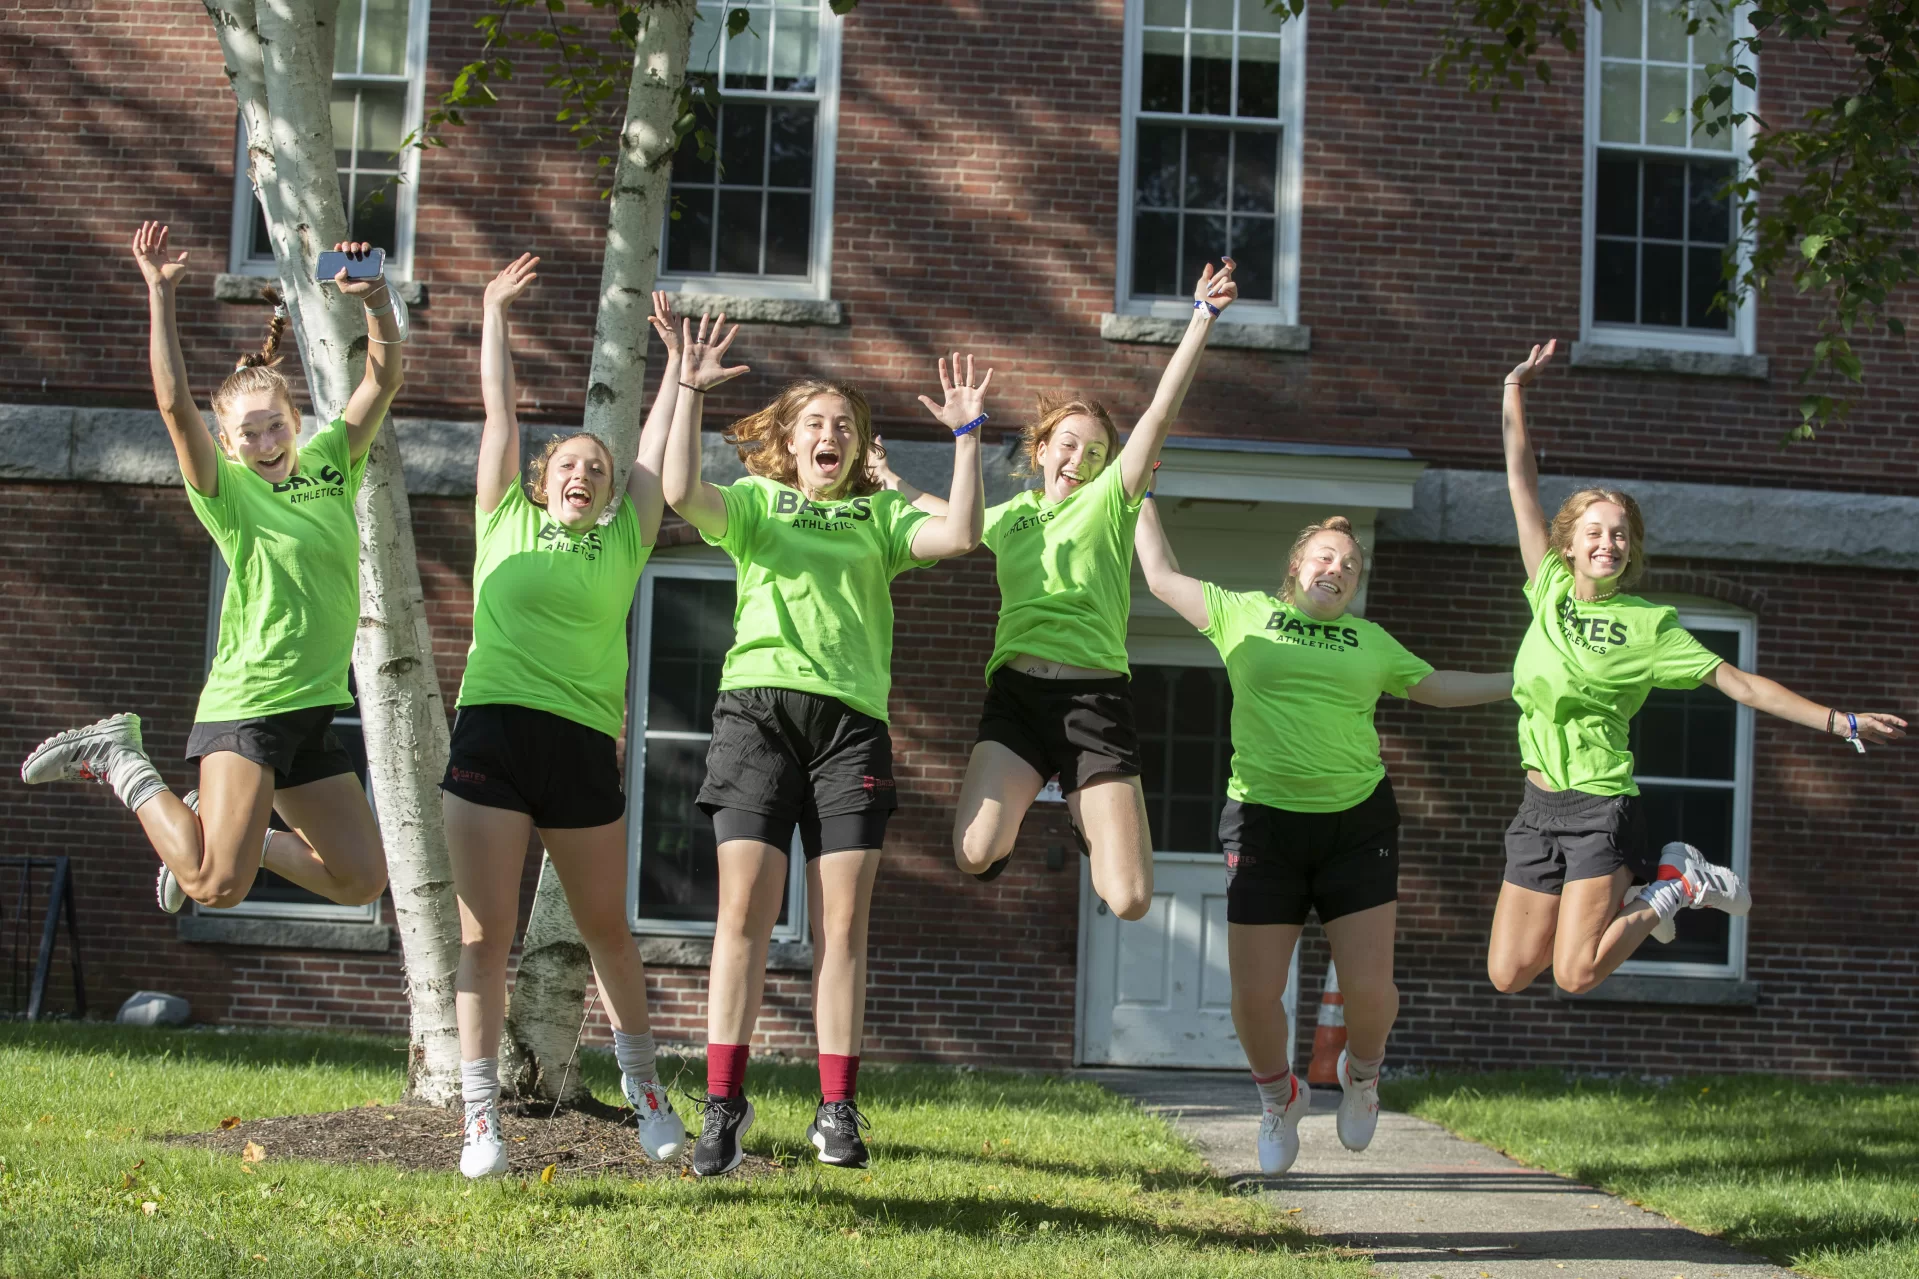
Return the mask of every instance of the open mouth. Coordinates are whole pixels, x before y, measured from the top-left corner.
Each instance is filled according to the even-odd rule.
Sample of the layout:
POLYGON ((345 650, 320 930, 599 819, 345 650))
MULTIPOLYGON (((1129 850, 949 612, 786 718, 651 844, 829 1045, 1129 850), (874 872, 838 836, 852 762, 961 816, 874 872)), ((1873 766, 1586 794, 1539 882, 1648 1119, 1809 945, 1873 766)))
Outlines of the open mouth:
POLYGON ((1602 573, 1609 573, 1616 569, 1619 562, 1618 557, 1610 552, 1595 552, 1590 556, 1590 561, 1595 570, 1599 570, 1602 573))
POLYGON ((1312 582, 1308 589, 1326 595, 1337 598, 1343 594, 1343 588, 1335 579, 1321 578, 1312 582))
POLYGON ((831 445, 822 445, 812 454, 814 464, 821 474, 829 478, 835 477, 839 474, 843 460, 838 448, 831 445))
POLYGON ((259 458, 256 464, 257 469, 263 473, 279 473, 290 468, 292 457, 284 450, 270 458, 259 458))
POLYGON ((1083 482, 1076 471, 1071 472, 1063 470, 1058 474, 1061 485, 1069 490, 1075 489, 1083 482))
POLYGON ((586 485, 578 483, 570 483, 563 489, 562 500, 568 508, 577 511, 586 511, 592 509, 592 492, 586 485))

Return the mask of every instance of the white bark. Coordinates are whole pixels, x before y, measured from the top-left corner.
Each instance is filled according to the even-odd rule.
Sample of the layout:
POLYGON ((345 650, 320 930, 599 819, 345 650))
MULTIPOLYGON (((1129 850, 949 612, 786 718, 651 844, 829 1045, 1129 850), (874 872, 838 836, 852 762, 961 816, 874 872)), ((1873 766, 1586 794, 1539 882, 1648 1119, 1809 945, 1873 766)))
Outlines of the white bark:
MULTIPOLYGON (((361 610, 355 657, 367 753, 406 966, 411 1016, 408 1096, 446 1104, 461 1095, 453 981, 461 947, 437 788, 449 752, 447 720, 433 659, 404 480, 390 424, 376 436, 358 506, 361 534, 361 610)), ((367 343, 361 304, 314 280, 317 253, 346 238, 347 221, 338 186, 330 108, 336 0, 206 0, 247 130, 249 177, 262 204, 316 416, 336 417, 362 374, 367 343)))
MULTIPOLYGON (((684 80, 695 10, 692 0, 651 0, 642 10, 609 210, 609 224, 584 421, 585 429, 608 443, 617 463, 616 485, 623 487, 636 452, 648 402, 644 386, 654 283, 667 204, 678 97, 684 80)), ((527 1095, 553 1097, 564 1079, 567 1100, 584 1094, 577 1067, 566 1069, 583 1021, 585 987, 591 973, 590 959, 568 909, 549 856, 544 859, 510 1003, 502 1051, 504 1079, 527 1095)), ((636 726, 629 726, 628 750, 634 750, 636 726)))

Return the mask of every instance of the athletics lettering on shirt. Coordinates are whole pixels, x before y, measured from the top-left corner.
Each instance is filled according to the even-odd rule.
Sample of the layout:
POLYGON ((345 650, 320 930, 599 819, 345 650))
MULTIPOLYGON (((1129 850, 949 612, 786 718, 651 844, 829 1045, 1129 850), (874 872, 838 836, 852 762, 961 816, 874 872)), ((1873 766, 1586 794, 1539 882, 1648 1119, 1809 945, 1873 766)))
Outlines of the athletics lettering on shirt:
POLYGON ((1043 527, 1054 519, 1065 506, 1061 504, 1042 509, 1023 515, 1004 529, 1004 535, 1010 535, 1020 533, 1043 527))
POLYGON ((289 502, 298 503, 329 497, 346 496, 346 475, 330 464, 326 464, 314 475, 295 474, 280 482, 272 484, 272 491, 279 495, 291 494, 289 502))
POLYGON ((543 524, 537 536, 537 549, 565 554, 582 554, 588 562, 596 561, 603 549, 600 531, 596 528, 577 540, 570 537, 563 527, 552 521, 543 524))
POLYGON ((1309 622, 1281 611, 1273 611, 1265 626, 1266 631, 1280 634, 1280 642, 1344 651, 1350 648, 1357 649, 1361 643, 1356 628, 1309 622))
POLYGON ((1627 630, 1621 622, 1606 617, 1580 613, 1577 602, 1569 594, 1559 605, 1559 619, 1561 631, 1568 643, 1601 655, 1608 653, 1611 647, 1625 645, 1628 638, 1627 630))
POLYGON ((872 499, 868 496, 856 497, 845 503, 824 505, 805 498, 795 491, 783 489, 775 493, 771 514, 794 517, 790 522, 791 528, 821 531, 846 531, 855 527, 855 523, 872 519, 872 499))

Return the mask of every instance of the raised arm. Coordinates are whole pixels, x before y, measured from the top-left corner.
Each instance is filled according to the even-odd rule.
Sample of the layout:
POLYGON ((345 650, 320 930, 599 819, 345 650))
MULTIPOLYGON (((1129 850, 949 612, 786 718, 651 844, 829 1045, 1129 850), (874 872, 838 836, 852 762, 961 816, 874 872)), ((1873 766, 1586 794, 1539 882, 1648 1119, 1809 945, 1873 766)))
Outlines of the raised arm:
POLYGON ((1539 501, 1537 465, 1526 432, 1524 413, 1524 393, 1550 361, 1556 349, 1556 338, 1542 346, 1534 345, 1528 358, 1507 374, 1502 391, 1502 431, 1509 492, 1528 583, 1534 579, 1549 546, 1547 520, 1539 501))
MULTIPOLYGON (((341 416, 348 433, 351 457, 357 461, 367 452, 403 382, 403 336, 400 332, 393 294, 383 275, 372 279, 349 280, 344 266, 332 282, 346 295, 359 299, 365 307, 368 345, 362 380, 349 398, 341 416)), ((335 249, 361 258, 372 248, 371 244, 347 242, 334 245, 335 249)))
POLYGON ((679 397, 682 359, 680 326, 665 291, 653 292, 654 310, 650 320, 666 351, 659 388, 641 433, 636 460, 629 474, 626 491, 634 503, 644 544, 652 544, 656 538, 664 506, 660 476, 679 397))
POLYGON ((1178 563, 1163 529, 1155 499, 1147 499, 1142 504, 1135 536, 1136 551, 1148 585, 1153 595, 1203 633, 1211 625, 1202 582, 1180 572, 1178 563))
POLYGON ((481 385, 485 415, 477 465, 476 494, 480 508, 490 514, 504 498, 520 471, 520 438, 517 417, 517 389, 511 349, 508 309, 537 279, 538 256, 523 254, 489 281, 484 293, 481 362, 481 385))
POLYGON ((1853 722, 1857 725, 1856 747, 1863 751, 1863 743, 1888 744, 1905 736, 1906 721, 1890 714, 1861 712, 1851 714, 1816 704, 1771 679, 1741 670, 1730 663, 1722 662, 1708 677, 1708 682, 1735 701, 1801 726, 1843 737, 1851 737, 1853 722))
POLYGON ((682 360, 679 380, 681 393, 676 401, 661 470, 663 499, 684 519, 707 537, 719 538, 725 535, 728 519, 721 490, 701 479, 701 421, 706 391, 750 370, 748 365, 724 366, 724 357, 738 331, 738 325, 724 332, 725 314, 718 317, 702 316, 696 333, 689 318, 682 321, 682 360))
POLYGON ((1177 419, 1216 320, 1237 296, 1237 284, 1231 279, 1236 263, 1228 256, 1217 273, 1206 263, 1194 292, 1194 309, 1187 329, 1161 377, 1153 400, 1136 424, 1120 455, 1121 477, 1128 499, 1136 500, 1149 488, 1151 475, 1168 432, 1177 419))
POLYGON ((983 532, 984 496, 979 430, 986 419, 983 404, 993 371, 990 367, 976 382, 973 355, 966 355, 963 380, 959 351, 953 353, 950 374, 945 357, 938 362, 945 402, 936 405, 927 395, 917 397, 939 421, 954 433, 955 458, 946 511, 922 521, 914 531, 910 550, 916 559, 940 559, 966 554, 978 546, 983 532))
POLYGON ((899 475, 891 468, 883 438, 876 433, 868 457, 868 470, 873 479, 883 487, 899 493, 910 505, 931 515, 944 516, 950 511, 947 500, 921 490, 899 475))
POLYGON ((1420 704, 1438 707, 1464 707, 1505 700, 1511 696, 1512 672, 1479 673, 1448 670, 1436 670, 1418 683, 1407 687, 1407 697, 1420 704))
POLYGON ((194 490, 207 497, 217 496, 219 450, 192 398, 178 333, 175 298, 178 283, 186 274, 187 251, 170 258, 167 249, 168 226, 147 220, 134 232, 131 251, 147 285, 150 320, 149 356, 156 401, 174 447, 183 477, 194 490))

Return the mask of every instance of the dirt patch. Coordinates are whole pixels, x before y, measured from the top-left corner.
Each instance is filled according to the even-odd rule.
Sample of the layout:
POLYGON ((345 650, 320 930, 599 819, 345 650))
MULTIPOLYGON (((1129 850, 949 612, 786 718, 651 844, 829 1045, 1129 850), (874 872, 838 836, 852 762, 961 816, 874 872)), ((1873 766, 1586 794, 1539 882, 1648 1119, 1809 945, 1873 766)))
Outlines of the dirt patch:
MULTIPOLYGON (((411 1103, 318 1114, 249 1120, 216 1131, 172 1136, 168 1141, 241 1157, 249 1141, 265 1149, 265 1164, 288 1160, 377 1165, 412 1171, 456 1171, 462 1146, 460 1111, 411 1103)), ((611 1175, 639 1178, 690 1176, 691 1132, 683 1154, 671 1162, 651 1162, 641 1151, 630 1110, 590 1101, 576 1108, 562 1107, 555 1113, 550 1103, 525 1107, 502 1105, 501 1126, 513 1176, 537 1177, 551 1164, 556 1176, 611 1175)), ((753 1177, 779 1171, 774 1161, 749 1154, 731 1177, 753 1177)))

